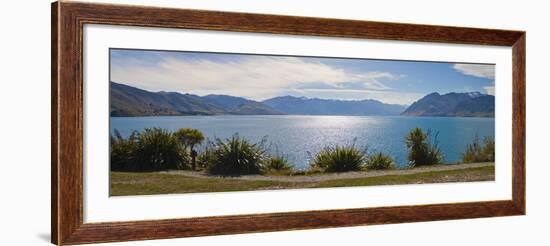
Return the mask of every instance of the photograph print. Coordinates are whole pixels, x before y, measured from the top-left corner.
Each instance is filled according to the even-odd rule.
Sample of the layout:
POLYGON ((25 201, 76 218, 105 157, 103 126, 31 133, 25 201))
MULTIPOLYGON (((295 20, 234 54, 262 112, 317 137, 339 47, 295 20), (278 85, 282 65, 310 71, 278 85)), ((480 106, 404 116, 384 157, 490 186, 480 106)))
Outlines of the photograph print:
POLYGON ((341 187, 495 181, 495 64, 488 64, 323 57, 125 49, 113 48, 109 50, 110 66, 109 96, 110 128, 110 196, 144 195, 341 187))

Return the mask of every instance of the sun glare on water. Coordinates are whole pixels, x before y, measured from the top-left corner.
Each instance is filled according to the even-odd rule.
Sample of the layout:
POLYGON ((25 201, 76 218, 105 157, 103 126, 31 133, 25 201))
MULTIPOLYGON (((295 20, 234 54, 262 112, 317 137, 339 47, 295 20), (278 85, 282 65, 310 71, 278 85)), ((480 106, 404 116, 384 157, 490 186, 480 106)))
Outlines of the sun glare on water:
POLYGON ((346 116, 303 116, 304 118, 303 124, 311 128, 341 128, 339 129, 353 128, 359 125, 366 126, 373 126, 378 125, 383 123, 383 119, 379 117, 375 117, 367 116, 360 117, 352 116, 354 117, 346 116))

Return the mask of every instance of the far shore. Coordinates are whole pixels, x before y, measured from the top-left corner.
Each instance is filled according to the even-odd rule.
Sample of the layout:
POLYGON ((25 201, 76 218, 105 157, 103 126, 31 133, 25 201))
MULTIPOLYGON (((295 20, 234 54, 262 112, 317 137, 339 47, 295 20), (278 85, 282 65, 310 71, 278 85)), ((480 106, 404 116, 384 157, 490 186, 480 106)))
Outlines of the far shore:
POLYGON ((419 117, 442 118, 496 118, 493 116, 474 116, 476 115, 468 116, 464 116, 442 115, 405 115, 407 114, 387 115, 376 114, 368 115, 342 115, 332 114, 328 115, 304 114, 179 114, 177 115, 141 115, 119 116, 109 115, 110 118, 128 118, 151 117, 168 117, 191 116, 357 116, 361 117, 366 116, 392 117, 419 117))

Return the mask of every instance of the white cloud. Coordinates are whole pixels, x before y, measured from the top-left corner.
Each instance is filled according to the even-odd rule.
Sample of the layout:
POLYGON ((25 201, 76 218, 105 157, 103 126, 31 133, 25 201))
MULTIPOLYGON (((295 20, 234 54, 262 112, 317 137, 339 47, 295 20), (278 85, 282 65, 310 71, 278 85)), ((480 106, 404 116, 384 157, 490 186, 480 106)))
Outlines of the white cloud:
POLYGON ((483 87, 486 93, 486 94, 491 95, 495 95, 495 87, 493 86, 487 86, 483 87))
POLYGON ((225 94, 245 97, 253 99, 263 99, 280 95, 285 90, 291 90, 308 83, 322 83, 332 90, 346 89, 350 84, 364 92, 375 91, 384 91, 392 89, 382 83, 381 80, 392 80, 401 78, 401 76, 385 72, 376 71, 360 73, 352 72, 317 62, 309 62, 299 58, 287 57, 250 57, 234 61, 218 61, 202 59, 196 60, 178 59, 171 56, 163 59, 155 65, 147 64, 126 63, 122 61, 112 61, 111 76, 112 81, 126 84, 153 91, 175 91, 202 95, 207 94, 225 94))
POLYGON ((495 66, 493 65, 479 64, 455 64, 453 67, 454 69, 463 74, 482 78, 494 79, 495 70, 495 66))

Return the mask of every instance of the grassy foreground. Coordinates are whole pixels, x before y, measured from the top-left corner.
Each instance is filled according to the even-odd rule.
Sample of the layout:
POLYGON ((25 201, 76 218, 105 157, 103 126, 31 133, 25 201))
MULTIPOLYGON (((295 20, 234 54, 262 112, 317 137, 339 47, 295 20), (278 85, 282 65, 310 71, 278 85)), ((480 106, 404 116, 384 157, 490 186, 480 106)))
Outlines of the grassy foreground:
POLYGON ((364 186, 383 185, 412 184, 432 183, 455 182, 487 181, 494 180, 494 166, 486 166, 484 167, 469 168, 457 170, 435 171, 428 171, 420 173, 399 175, 391 175, 372 177, 331 180, 316 182, 297 182, 277 181, 255 180, 244 180, 228 178, 214 177, 205 178, 159 173, 152 173, 110 172, 110 196, 140 195, 162 194, 185 193, 210 192, 240 191, 286 189, 301 188, 336 187, 364 186))

